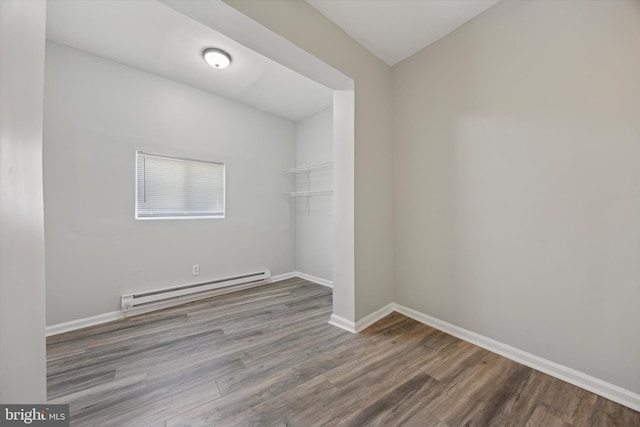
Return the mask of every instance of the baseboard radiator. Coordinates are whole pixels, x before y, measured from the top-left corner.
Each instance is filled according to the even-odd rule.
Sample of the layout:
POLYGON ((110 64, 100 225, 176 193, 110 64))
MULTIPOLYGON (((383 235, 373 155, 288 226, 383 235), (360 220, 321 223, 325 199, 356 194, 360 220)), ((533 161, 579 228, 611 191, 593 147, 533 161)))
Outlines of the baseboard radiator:
POLYGON ((258 272, 245 274, 199 283, 190 284, 160 289, 127 294, 121 296, 121 309, 123 313, 142 310, 156 305, 170 306, 172 302, 180 303, 188 297, 192 300, 197 298, 198 294, 203 294, 215 290, 231 287, 244 287, 239 285, 245 285, 268 280, 271 276, 270 269, 258 272))

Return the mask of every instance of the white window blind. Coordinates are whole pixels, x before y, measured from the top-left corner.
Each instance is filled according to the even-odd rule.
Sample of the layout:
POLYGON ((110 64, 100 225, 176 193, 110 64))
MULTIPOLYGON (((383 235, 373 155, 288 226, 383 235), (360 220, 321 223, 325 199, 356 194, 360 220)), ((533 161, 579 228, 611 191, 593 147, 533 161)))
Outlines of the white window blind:
POLYGON ((155 218, 224 218, 225 208, 225 164, 218 163, 170 157, 140 152, 136 152, 136 219, 155 218))

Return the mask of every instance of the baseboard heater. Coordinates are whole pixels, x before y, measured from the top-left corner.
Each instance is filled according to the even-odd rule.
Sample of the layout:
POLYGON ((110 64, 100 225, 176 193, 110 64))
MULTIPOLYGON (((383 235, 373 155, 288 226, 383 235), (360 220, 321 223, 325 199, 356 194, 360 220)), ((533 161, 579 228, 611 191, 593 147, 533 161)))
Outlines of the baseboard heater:
POLYGON ((143 308, 154 303, 165 302, 175 299, 218 289, 264 281, 271 277, 270 270, 265 270, 259 272, 244 274, 205 282, 165 288, 128 294, 121 296, 121 310, 126 313, 136 308, 143 308))

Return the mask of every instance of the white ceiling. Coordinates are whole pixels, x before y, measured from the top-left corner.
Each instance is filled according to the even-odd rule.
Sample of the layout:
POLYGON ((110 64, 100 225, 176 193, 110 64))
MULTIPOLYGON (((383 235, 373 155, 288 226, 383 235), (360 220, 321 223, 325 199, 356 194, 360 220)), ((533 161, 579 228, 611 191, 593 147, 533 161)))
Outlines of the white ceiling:
POLYGON ((449 33, 500 1, 501 0, 305 0, 312 6, 375 55, 390 66, 410 56, 449 33))
POLYGON ((218 95, 246 104, 291 120, 297 121, 332 105, 332 91, 325 87, 245 47, 210 28, 156 1, 125 1, 103 0, 82 1, 72 0, 56 0, 47 3, 47 39, 75 48, 218 95), (201 51, 207 47, 219 47, 230 53, 233 58, 231 66, 224 70, 216 70, 206 64, 201 56, 201 51))

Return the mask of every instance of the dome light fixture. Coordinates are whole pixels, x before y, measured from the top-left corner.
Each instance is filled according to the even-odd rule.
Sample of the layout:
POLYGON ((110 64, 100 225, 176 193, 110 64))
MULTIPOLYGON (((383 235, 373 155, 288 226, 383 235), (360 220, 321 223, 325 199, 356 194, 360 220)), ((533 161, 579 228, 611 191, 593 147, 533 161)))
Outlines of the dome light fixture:
POLYGON ((221 49, 217 48, 207 48, 203 50, 202 55, 204 59, 208 64, 214 68, 218 69, 222 69, 226 68, 230 65, 231 61, 231 56, 225 51, 221 49))

